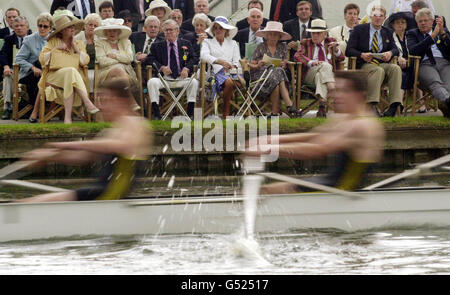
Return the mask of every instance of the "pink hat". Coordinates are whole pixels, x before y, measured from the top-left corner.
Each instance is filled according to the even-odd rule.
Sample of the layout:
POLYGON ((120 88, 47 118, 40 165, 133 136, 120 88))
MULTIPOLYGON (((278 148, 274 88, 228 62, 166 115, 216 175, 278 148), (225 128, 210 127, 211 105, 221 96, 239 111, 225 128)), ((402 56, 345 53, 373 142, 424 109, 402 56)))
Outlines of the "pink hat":
POLYGON ((256 36, 261 37, 265 37, 266 33, 269 32, 277 32, 281 34, 281 39, 279 40, 288 40, 292 39, 292 36, 290 34, 283 31, 283 27, 282 23, 274 21, 268 21, 265 28, 264 29, 257 32, 256 31, 256 36))

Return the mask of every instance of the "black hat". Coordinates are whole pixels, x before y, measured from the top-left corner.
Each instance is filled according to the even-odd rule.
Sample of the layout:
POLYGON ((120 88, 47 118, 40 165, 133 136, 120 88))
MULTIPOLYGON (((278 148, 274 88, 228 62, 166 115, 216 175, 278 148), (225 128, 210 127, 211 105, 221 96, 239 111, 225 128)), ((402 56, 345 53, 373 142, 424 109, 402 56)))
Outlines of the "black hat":
POLYGON ((393 23, 398 19, 405 19, 407 23, 407 26, 406 31, 417 27, 416 20, 415 22, 414 14, 411 12, 396 12, 398 13, 391 14, 384 24, 386 26, 393 30, 393 23))

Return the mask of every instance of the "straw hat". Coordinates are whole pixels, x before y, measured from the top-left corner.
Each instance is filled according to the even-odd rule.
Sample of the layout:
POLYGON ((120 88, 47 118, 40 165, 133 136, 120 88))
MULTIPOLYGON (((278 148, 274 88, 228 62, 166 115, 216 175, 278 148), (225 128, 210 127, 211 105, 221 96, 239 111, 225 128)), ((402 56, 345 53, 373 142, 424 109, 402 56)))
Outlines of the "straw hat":
POLYGON ((256 31, 256 36, 261 37, 265 37, 266 33, 269 32, 277 32, 281 34, 281 39, 279 40, 283 40, 283 41, 292 39, 292 36, 288 33, 283 31, 283 27, 282 23, 275 21, 268 21, 265 28, 264 29, 257 32, 256 31))
POLYGON ((152 13, 153 9, 158 8, 163 8, 165 9, 165 13, 164 20, 168 19, 169 15, 170 14, 172 10, 165 1, 161 0, 153 0, 150 4, 148 9, 145 11, 145 15, 148 16, 152 15, 152 13))
POLYGON ((100 26, 96 28, 95 27, 94 34, 101 38, 106 38, 105 30, 113 30, 115 29, 120 30, 119 37, 119 39, 128 38, 131 34, 132 32, 130 28, 124 25, 123 26, 124 20, 122 19, 109 18, 104 20, 103 19, 101 26, 100 26))
POLYGON ((213 36, 212 29, 214 25, 215 24, 219 24, 222 28, 228 30, 229 32, 229 36, 226 38, 232 39, 237 33, 238 32, 238 28, 230 24, 227 18, 223 16, 217 16, 213 22, 212 21, 209 27, 205 32, 213 36))
POLYGON ((327 32, 328 30, 325 20, 319 19, 315 19, 311 21, 311 27, 306 29, 307 32, 327 32))
POLYGON ((79 33, 84 27, 84 21, 79 19, 75 17, 71 11, 65 10, 56 10, 54 16, 53 15, 54 24, 55 28, 53 32, 49 35, 48 40, 49 40, 54 37, 60 32, 66 28, 71 26, 75 26, 75 35, 79 33))

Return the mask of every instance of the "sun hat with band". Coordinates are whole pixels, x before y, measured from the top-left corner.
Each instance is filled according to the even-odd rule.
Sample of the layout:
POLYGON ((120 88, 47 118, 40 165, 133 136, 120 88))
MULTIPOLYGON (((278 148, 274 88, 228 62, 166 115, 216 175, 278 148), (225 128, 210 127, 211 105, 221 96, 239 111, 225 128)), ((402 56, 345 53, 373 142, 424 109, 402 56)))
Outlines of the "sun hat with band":
POLYGON ((120 31, 118 38, 118 39, 122 39, 126 38, 126 39, 130 36, 132 32, 130 28, 124 25, 123 26, 124 20, 122 19, 109 18, 102 21, 101 26, 97 27, 94 31, 95 35, 96 35, 101 38, 106 38, 105 30, 114 30, 116 29, 120 31))
POLYGON ((282 23, 275 21, 268 21, 265 28, 262 30, 257 31, 255 34, 256 36, 265 38, 266 34, 269 32, 276 32, 281 34, 281 36, 280 40, 284 40, 283 41, 292 39, 292 36, 288 33, 283 31, 283 27, 282 23))
POLYGON ((238 30, 238 28, 230 24, 227 18, 223 16, 217 16, 213 22, 212 21, 209 27, 206 31, 206 33, 210 34, 212 37, 213 35, 212 29, 215 23, 219 25, 224 29, 228 30, 229 32, 229 34, 227 38, 232 39, 237 34, 238 30))
POLYGON ((79 19, 75 17, 71 11, 65 10, 57 10, 52 17, 54 21, 54 24, 55 28, 48 37, 47 39, 49 40, 57 35, 58 33, 71 26, 75 26, 75 35, 82 31, 84 27, 84 21, 79 19))
POLYGON ((327 25, 325 20, 319 19, 315 19, 311 21, 311 27, 306 29, 307 32, 327 32, 328 30, 327 25))
POLYGON ((145 15, 148 16, 152 15, 152 11, 157 8, 164 8, 165 10, 164 20, 167 20, 172 10, 165 1, 161 0, 153 0, 150 4, 148 9, 145 11, 145 15))

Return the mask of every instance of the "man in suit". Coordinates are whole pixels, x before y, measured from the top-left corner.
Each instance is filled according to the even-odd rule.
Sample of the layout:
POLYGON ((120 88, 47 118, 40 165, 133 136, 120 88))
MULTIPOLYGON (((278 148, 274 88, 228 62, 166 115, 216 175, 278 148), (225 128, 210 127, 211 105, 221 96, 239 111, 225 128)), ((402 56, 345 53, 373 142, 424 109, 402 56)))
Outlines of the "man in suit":
POLYGON ((184 19, 192 19, 194 15, 194 0, 164 0, 169 6, 172 10, 176 9, 180 10, 184 19))
MULTIPOLYGON (((263 12, 264 11, 264 7, 262 2, 259 0, 250 0, 248 4, 248 9, 250 12, 250 9, 254 8, 258 8, 259 10, 263 12)), ((238 30, 242 30, 249 27, 248 17, 245 18, 241 20, 236 23, 236 28, 237 26, 238 30)), ((268 19, 263 17, 262 27, 265 27, 268 20, 268 19)))
POLYGON ((141 62, 144 62, 150 52, 150 49, 153 43, 161 41, 164 41, 164 38, 159 35, 160 29, 160 23, 159 19, 155 16, 152 15, 147 17, 144 26, 144 31, 140 32, 133 32, 130 37, 130 40, 135 47, 136 59, 141 62))
POLYGON ((102 19, 103 20, 114 17, 114 6, 112 2, 108 1, 103 1, 99 6, 99 14, 102 19))
MULTIPOLYGON (((165 21, 162 25, 166 40, 152 44, 150 52, 145 61, 145 64, 154 66, 159 73, 166 79, 176 79, 179 86, 185 86, 189 81, 188 76, 192 75, 193 71, 195 55, 194 51, 190 42, 182 39, 178 38, 179 28, 177 23, 170 19, 165 21)), ((160 89, 164 87, 159 78, 153 78, 148 81, 147 86, 149 91, 149 95, 152 103, 152 111, 156 120, 161 118, 159 106, 160 89)), ((196 98, 198 93, 199 83, 196 79, 193 79, 187 88, 186 94, 187 96, 187 113, 189 117, 193 117, 196 98)))
POLYGON ((4 108, 2 119, 6 120, 11 118, 12 111, 12 107, 13 83, 13 74, 14 51, 16 47, 17 51, 21 46, 23 42, 23 38, 29 33, 29 26, 28 22, 26 18, 22 16, 17 16, 13 23, 14 33, 10 35, 5 38, 5 42, 0 52, 0 65, 3 71, 3 86, 4 108))
MULTIPOLYGON (((359 22, 359 17, 360 9, 358 5, 353 3, 350 3, 345 6, 344 10, 344 14, 345 24, 343 25, 337 26, 329 30, 329 36, 337 40, 340 50, 345 53, 350 34, 356 24, 357 25, 359 22)), ((348 58, 345 59, 345 69, 349 68, 348 67, 348 58)))
POLYGON ((383 6, 375 5, 372 9, 370 17, 371 22, 355 26, 351 34, 347 45, 346 54, 347 57, 357 57, 356 68, 368 72, 369 85, 368 89, 367 102, 377 116, 381 116, 377 107, 380 100, 380 89, 385 81, 389 89, 390 108, 384 113, 384 116, 394 117, 398 107, 402 108, 402 101, 403 97, 401 88, 402 76, 401 68, 397 64, 389 63, 394 56, 398 56, 399 52, 395 44, 392 31, 382 25, 386 17, 386 10, 383 6))
POLYGON ((303 64, 302 69, 302 74, 303 82, 308 85, 313 85, 315 88, 315 95, 319 97, 322 102, 319 108, 318 117, 326 117, 326 114, 324 102, 326 102, 328 98, 328 93, 334 89, 335 85, 335 81, 333 71, 333 60, 331 54, 333 50, 336 61, 341 61, 345 58, 344 53, 340 50, 338 42, 334 39, 327 36, 328 29, 325 21, 320 19, 314 19, 312 23, 311 29, 307 29, 311 34, 311 38, 303 39, 300 43, 300 50, 294 55, 295 59, 303 64))
POLYGON ((264 42, 263 38, 256 36, 256 32, 261 29, 263 21, 263 14, 261 10, 257 8, 251 8, 247 19, 250 26, 244 29, 238 31, 236 35, 233 39, 239 43, 241 57, 244 58, 245 56, 245 48, 247 43, 254 43, 258 44, 264 42))
POLYGON ((148 8, 151 1, 141 0, 113 0, 114 10, 116 18, 121 11, 125 10, 129 10, 133 18, 133 22, 132 31, 136 31, 140 32, 144 26, 145 18, 145 12, 148 8))
POLYGON ((4 39, 8 36, 12 34, 13 34, 14 30, 13 26, 14 20, 16 17, 20 16, 20 13, 18 9, 14 8, 8 8, 5 13, 5 17, 7 24, 8 25, 4 28, 0 29, 0 39, 4 39))
POLYGON ((292 36, 292 40, 287 44, 291 52, 291 59, 296 51, 298 50, 300 45, 300 41, 307 38, 311 38, 311 34, 306 30, 311 27, 311 23, 314 18, 312 16, 312 6, 310 2, 306 1, 299 1, 295 9, 297 18, 285 22, 283 26, 283 30, 288 33, 292 36))
POLYGON ((439 101, 439 106, 445 117, 450 117, 450 35, 448 30, 444 28, 444 23, 442 17, 436 18, 436 24, 433 29, 434 16, 429 8, 422 8, 416 14, 416 20, 418 27, 407 32, 407 42, 409 53, 412 55, 421 56, 419 76, 419 80, 424 87, 429 89, 434 97, 439 101))
MULTIPOLYGON (((296 18, 296 8, 300 0, 272 0, 271 4, 270 15, 269 19, 274 21, 278 21, 283 23, 289 20, 296 18)), ((322 9, 319 0, 308 0, 311 4, 311 8, 312 14, 315 18, 322 18, 322 9)))
POLYGON ((70 11, 72 11, 74 15, 75 16, 80 19, 84 19, 87 15, 91 13, 95 13, 95 1, 93 0, 54 0, 51 5, 50 12, 52 16, 56 9, 60 8, 58 7, 63 7, 70 11))
MULTIPOLYGON (((209 4, 208 0, 194 0, 194 8, 195 14, 199 13, 203 13, 206 14, 211 21, 214 21, 215 17, 209 15, 209 4)), ((189 18, 182 23, 181 29, 187 31, 191 32, 195 32, 195 29, 192 23, 192 18, 189 18)))

